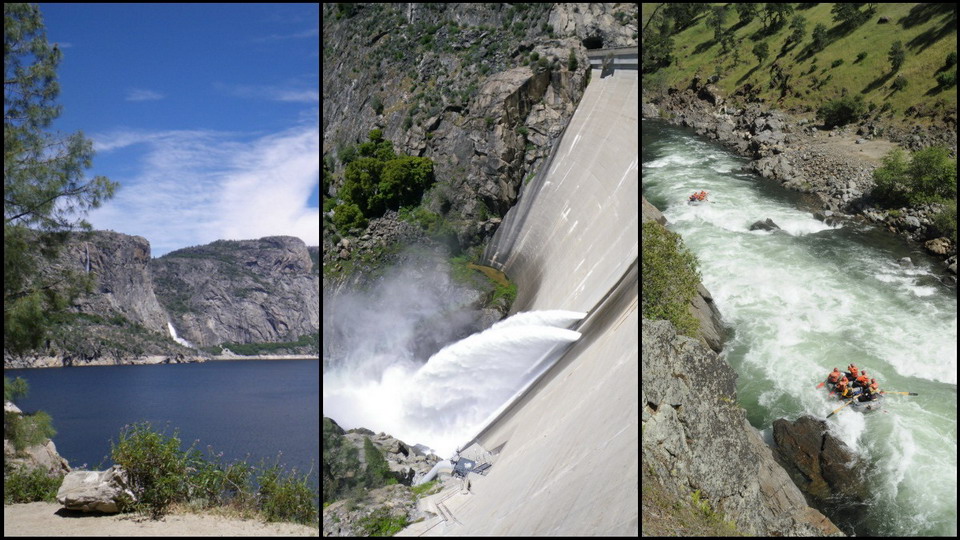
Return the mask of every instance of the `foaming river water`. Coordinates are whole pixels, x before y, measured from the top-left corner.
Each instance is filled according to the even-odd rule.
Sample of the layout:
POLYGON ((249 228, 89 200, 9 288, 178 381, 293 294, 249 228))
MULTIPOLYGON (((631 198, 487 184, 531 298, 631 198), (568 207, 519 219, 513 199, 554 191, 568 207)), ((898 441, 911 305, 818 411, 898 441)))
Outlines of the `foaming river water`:
POLYGON ((917 397, 897 396, 886 398, 883 410, 866 415, 846 409, 828 420, 832 431, 863 456, 870 465, 871 500, 862 520, 838 524, 860 536, 957 535, 957 303, 955 290, 939 283, 939 263, 892 235, 855 222, 831 228, 798 207, 801 195, 782 189, 777 183, 740 170, 748 161, 688 132, 656 121, 643 120, 643 194, 666 215, 671 229, 681 234, 687 247, 699 258, 703 282, 734 334, 723 352, 738 373, 738 394, 752 424, 768 436, 773 421, 781 416, 792 420, 806 413, 822 418, 838 406, 814 387, 831 370, 853 362, 877 378, 882 390, 917 392, 917 397), (783 231, 748 231, 751 223, 770 217, 783 231), (697 206, 685 204, 690 193, 706 189, 711 203, 697 206), (916 266, 903 268, 897 260, 909 256, 916 266))

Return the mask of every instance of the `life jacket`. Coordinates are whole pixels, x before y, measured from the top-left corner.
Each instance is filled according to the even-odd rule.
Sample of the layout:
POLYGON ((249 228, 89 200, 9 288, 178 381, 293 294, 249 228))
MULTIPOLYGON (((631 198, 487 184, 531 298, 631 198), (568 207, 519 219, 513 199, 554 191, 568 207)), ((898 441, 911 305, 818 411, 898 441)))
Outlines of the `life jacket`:
POLYGON ((837 370, 832 372, 828 375, 828 382, 833 383, 837 383, 840 379, 842 374, 837 370))
POLYGON ((856 382, 858 386, 867 386, 869 383, 869 379, 870 378, 865 375, 861 375, 857 378, 856 382))
POLYGON ((855 366, 851 365, 850 370, 850 374, 852 379, 857 379, 859 376, 859 369, 855 366))

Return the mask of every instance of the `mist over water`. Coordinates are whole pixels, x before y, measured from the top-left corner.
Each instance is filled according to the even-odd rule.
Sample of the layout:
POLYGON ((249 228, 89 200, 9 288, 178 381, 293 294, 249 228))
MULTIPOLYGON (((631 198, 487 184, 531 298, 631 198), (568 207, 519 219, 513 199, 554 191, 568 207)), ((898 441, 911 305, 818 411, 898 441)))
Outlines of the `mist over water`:
POLYGON ((564 348, 581 336, 568 328, 587 314, 567 311, 543 311, 518 313, 484 330, 454 341, 426 359, 415 353, 418 342, 432 335, 457 336, 457 327, 473 327, 468 318, 453 314, 445 272, 440 271, 425 277, 421 270, 401 269, 369 293, 340 295, 325 299, 324 344, 323 415, 332 418, 345 429, 361 427, 389 434, 409 444, 424 444, 445 458, 470 439, 509 400, 555 361, 564 348))
POLYGON ((776 418, 794 419, 806 413, 822 418, 838 406, 814 387, 831 370, 853 362, 877 378, 882 390, 917 392, 917 397, 891 396, 884 401, 883 410, 868 415, 846 410, 829 419, 831 431, 869 462, 871 499, 860 523, 837 523, 854 527, 857 535, 956 535, 957 400, 957 303, 955 290, 940 283, 940 263, 892 235, 855 221, 831 228, 796 206, 800 195, 781 189, 776 183, 739 170, 747 161, 678 129, 644 119, 643 184, 645 197, 664 211, 671 229, 682 234, 686 246, 698 257, 705 287, 711 292, 724 320, 736 332, 723 351, 738 373, 738 397, 754 427, 767 431, 776 418), (711 203, 697 206, 686 204, 687 195, 698 190, 709 190, 711 203), (750 223, 770 217, 781 231, 749 231, 750 223), (897 260, 910 256, 916 266, 902 267, 897 260))

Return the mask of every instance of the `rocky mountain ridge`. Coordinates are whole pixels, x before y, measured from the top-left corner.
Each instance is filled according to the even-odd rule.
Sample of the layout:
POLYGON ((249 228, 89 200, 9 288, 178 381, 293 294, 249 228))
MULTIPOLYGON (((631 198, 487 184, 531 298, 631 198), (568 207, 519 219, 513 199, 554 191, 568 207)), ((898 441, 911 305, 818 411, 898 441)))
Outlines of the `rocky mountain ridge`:
POLYGON ((45 274, 67 271, 92 277, 92 290, 76 299, 53 330, 43 349, 19 357, 5 355, 5 367, 28 367, 58 365, 179 362, 221 353, 221 345, 237 348, 237 344, 271 344, 267 350, 273 354, 319 354, 319 247, 307 247, 302 240, 292 237, 268 237, 257 240, 223 241, 179 250, 154 259, 150 255, 150 244, 145 238, 109 231, 73 234, 55 260, 42 269, 45 274), (176 332, 181 342, 173 340, 172 332, 176 332))

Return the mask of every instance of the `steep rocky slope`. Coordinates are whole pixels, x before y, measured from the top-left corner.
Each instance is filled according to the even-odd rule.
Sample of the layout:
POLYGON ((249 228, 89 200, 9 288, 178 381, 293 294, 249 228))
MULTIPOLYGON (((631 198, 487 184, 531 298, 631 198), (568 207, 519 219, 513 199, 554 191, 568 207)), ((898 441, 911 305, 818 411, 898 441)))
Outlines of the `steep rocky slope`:
MULTIPOLYGON (((741 533, 765 536, 799 535, 808 536, 843 535, 833 523, 819 512, 807 506, 803 495, 776 461, 757 430, 750 425, 737 401, 735 386, 736 375, 728 363, 697 340, 679 335, 670 322, 642 319, 642 459, 645 476, 674 501, 689 500, 708 505, 711 511, 733 522, 741 533)), ((653 518, 661 509, 644 507, 644 529, 648 517, 653 518)))
POLYGON ((257 240, 231 241, 220 240, 211 244, 174 251, 152 261, 151 270, 159 299, 167 311, 180 337, 200 347, 226 343, 294 342, 304 336, 319 332, 319 278, 311 255, 303 241, 293 237, 267 237, 257 240))
MULTIPOLYGON (((451 4, 327 4, 324 8, 323 116, 324 156, 338 174, 342 171, 341 157, 345 149, 364 140, 371 129, 381 128, 385 138, 395 142, 397 152, 434 159, 437 184, 424 198, 425 207, 449 220, 462 247, 476 245, 493 232, 486 220, 504 213, 516 200, 526 178, 539 167, 571 117, 585 86, 589 65, 585 53, 588 48, 637 46, 637 4, 451 4)), ((341 180, 337 178, 326 195, 335 196, 341 180)))

